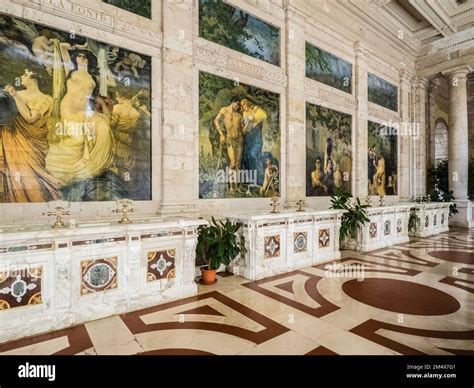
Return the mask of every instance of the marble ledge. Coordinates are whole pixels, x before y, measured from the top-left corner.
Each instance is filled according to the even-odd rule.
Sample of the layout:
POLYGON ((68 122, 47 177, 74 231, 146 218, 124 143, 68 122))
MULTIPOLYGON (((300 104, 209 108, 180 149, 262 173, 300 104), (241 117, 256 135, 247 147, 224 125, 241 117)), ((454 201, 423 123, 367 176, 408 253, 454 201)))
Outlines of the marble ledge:
POLYGON ((126 224, 120 224, 117 220, 111 221, 105 220, 101 221, 79 222, 73 227, 67 225, 68 219, 65 218, 66 227, 55 229, 51 227, 53 221, 47 224, 43 223, 34 225, 22 223, 0 225, 0 242, 19 240, 45 238, 59 238, 76 237, 94 234, 99 236, 104 233, 119 233, 132 234, 155 229, 191 229, 207 224, 207 221, 201 219, 169 216, 171 217, 153 217, 142 219, 132 219, 132 223, 126 224))
POLYGON ((229 220, 242 221, 260 221, 280 219, 285 219, 304 218, 318 216, 338 216, 343 214, 346 210, 336 209, 311 209, 309 208, 299 212, 292 209, 285 209, 277 213, 273 213, 267 210, 263 211, 257 211, 240 212, 238 213, 234 212, 224 213, 224 217, 228 218, 229 220))

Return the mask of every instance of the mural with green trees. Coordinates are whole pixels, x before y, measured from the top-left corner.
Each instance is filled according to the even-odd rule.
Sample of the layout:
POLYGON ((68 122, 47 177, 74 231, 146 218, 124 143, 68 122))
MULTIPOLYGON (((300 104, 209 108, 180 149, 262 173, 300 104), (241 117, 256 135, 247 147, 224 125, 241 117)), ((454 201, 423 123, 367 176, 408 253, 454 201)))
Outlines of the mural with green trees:
POLYGON ((147 18, 151 19, 151 0, 104 0, 104 2, 126 10, 147 18))
POLYGON ((281 152, 280 127, 280 98, 279 94, 200 71, 199 79, 199 197, 204 199, 209 198, 234 198, 269 197, 279 194, 281 152))
POLYGON ((398 159, 398 134, 396 129, 377 123, 369 121, 368 126, 368 191, 369 195, 397 195, 398 181, 397 177, 398 159))
POLYGON ((310 78, 348 93, 352 93, 352 64, 336 56, 306 42, 306 77, 310 78))
POLYGON ((327 196, 334 195, 336 189, 341 188, 350 193, 351 189, 352 159, 351 133, 352 119, 351 115, 306 102, 306 196, 327 196))
POLYGON ((265 22, 251 15, 220 0, 199 0, 199 36, 210 41, 251 56, 277 66, 280 66, 280 29, 265 22))
POLYGON ((370 73, 368 75, 368 99, 369 101, 394 111, 398 111, 398 87, 370 73))

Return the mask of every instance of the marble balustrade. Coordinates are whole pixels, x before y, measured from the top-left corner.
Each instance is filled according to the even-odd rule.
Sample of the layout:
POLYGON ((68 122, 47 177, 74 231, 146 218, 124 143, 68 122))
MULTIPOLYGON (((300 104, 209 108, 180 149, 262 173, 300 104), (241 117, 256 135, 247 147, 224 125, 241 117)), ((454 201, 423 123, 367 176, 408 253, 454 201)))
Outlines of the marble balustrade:
POLYGON ((44 332, 61 329, 76 324, 159 304, 170 300, 183 298, 197 294, 197 287, 194 278, 197 228, 206 221, 188 219, 152 219, 126 225, 106 222, 85 224, 77 224, 74 228, 52 229, 48 226, 30 226, 0 227, 0 343, 44 332))
POLYGON ((229 268, 230 271, 251 280, 256 280, 329 261, 340 258, 339 245, 339 231, 341 218, 344 211, 340 210, 314 210, 308 209, 304 212, 284 211, 280 213, 258 212, 243 214, 227 214, 226 216, 230 221, 243 224, 239 232, 248 251, 236 259, 229 268))
POLYGON ((366 208, 367 216, 371 220, 358 229, 357 237, 354 239, 350 238, 345 240, 343 244, 343 248, 364 252, 370 251, 396 244, 405 242, 409 240, 408 231, 408 225, 409 215, 411 204, 398 204, 396 205, 372 207, 366 208))
POLYGON ((451 203, 439 202, 432 202, 428 203, 413 203, 412 208, 418 217, 418 221, 415 229, 408 232, 410 236, 423 237, 429 236, 449 231, 448 223, 449 215, 449 207, 451 203))

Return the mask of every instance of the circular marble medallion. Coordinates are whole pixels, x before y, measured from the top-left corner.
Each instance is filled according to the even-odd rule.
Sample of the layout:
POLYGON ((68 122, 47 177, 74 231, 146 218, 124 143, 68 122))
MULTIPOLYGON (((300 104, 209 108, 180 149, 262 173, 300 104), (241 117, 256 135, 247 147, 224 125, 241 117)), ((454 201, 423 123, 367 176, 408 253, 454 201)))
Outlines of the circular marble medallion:
POLYGON ((367 278, 360 282, 356 279, 345 282, 342 286, 343 291, 352 298, 362 303, 384 310, 400 313, 428 316, 449 314, 457 311, 460 307, 459 302, 451 296, 437 289, 423 285, 411 282, 393 279, 379 278, 367 278))

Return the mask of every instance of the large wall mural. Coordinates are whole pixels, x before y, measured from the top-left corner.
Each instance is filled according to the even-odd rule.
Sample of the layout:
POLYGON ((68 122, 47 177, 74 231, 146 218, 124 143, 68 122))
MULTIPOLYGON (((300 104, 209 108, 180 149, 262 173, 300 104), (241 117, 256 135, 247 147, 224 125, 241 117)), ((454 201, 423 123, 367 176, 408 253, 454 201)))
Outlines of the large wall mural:
POLYGON ((348 93, 352 93, 352 64, 336 56, 310 44, 306 42, 306 46, 305 50, 306 54, 306 77, 307 77, 341 90, 348 93))
POLYGON ((203 72, 199 73, 199 198, 223 198, 269 197, 280 193, 280 149, 281 145, 280 134, 280 98, 278 94, 203 72))
POLYGON ((151 18, 151 0, 138 0, 140 1, 134 0, 103 0, 104 2, 126 10, 147 18, 151 18))
POLYGON ((388 127, 384 125, 369 121, 368 126, 368 193, 371 195, 397 195, 398 189, 397 169, 398 163, 398 138, 396 129, 388 127))
POLYGON ((126 198, 137 200, 151 200, 151 62, 149 57, 83 37, 8 16, 0 15, 0 202, 44 202, 59 199, 70 201, 102 201, 126 198))
POLYGON ((398 111, 398 87, 368 72, 368 99, 369 101, 394 111, 398 111))
POLYGON ((280 29, 269 24, 251 15, 220 0, 199 0, 199 36, 213 42, 275 65, 280 67, 280 29))
POLYGON ((336 189, 342 187, 351 193, 352 157, 351 135, 352 121, 352 116, 317 105, 306 103, 306 196, 328 196, 333 195, 336 189))

